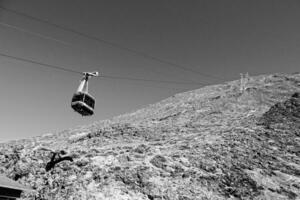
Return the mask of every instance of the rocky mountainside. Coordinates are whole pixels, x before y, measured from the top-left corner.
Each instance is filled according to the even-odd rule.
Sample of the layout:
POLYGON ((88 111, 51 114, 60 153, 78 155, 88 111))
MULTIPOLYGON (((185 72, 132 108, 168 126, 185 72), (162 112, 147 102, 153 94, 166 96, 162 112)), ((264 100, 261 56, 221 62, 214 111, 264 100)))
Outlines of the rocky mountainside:
POLYGON ((34 191, 23 194, 23 199, 59 199, 82 200, 86 199, 109 200, 203 200, 240 199, 271 200, 300 199, 300 73, 290 75, 280 74, 259 76, 218 85, 204 87, 200 89, 179 94, 135 112, 75 129, 28 139, 0 144, 0 172, 25 185, 32 187, 34 191), (54 152, 62 157, 61 162, 52 163, 54 152))

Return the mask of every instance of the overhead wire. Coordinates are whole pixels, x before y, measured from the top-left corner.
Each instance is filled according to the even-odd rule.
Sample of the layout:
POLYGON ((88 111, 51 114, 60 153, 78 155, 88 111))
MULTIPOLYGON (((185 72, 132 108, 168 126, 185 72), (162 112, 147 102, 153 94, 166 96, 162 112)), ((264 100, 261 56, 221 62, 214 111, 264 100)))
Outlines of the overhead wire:
POLYGON ((5 57, 16 60, 25 62, 38 65, 48 68, 50 68, 60 70, 67 72, 79 74, 82 74, 82 72, 77 71, 54 65, 48 64, 33 60, 10 55, 0 52, 0 56, 5 57))
MULTIPOLYGON (((18 57, 9 55, 2 53, 0 53, 0 56, 5 57, 12 59, 25 62, 40 65, 49 68, 61 70, 67 72, 69 72, 79 74, 84 74, 81 72, 77 71, 61 67, 44 63, 39 62, 28 59, 18 57)), ((145 80, 133 78, 124 77, 120 77, 106 76, 102 75, 104 76, 99 76, 101 77, 109 79, 122 79, 134 81, 141 81, 150 82, 154 82, 154 80, 145 80)), ((176 88, 170 87, 156 86, 150 85, 152 86, 146 85, 142 85, 142 87, 156 88, 163 89, 181 90, 187 88, 176 88)), ((165 82, 164 80, 163 82, 165 82)))
POLYGON ((42 34, 31 31, 28 30, 14 25, 10 24, 0 21, 0 25, 6 27, 16 30, 29 34, 45 39, 54 41, 65 45, 72 46, 71 44, 66 42, 62 40, 57 39, 49 36, 46 36, 42 34))
MULTIPOLYGON (((0 56, 5 57, 12 59, 29 63, 34 64, 48 68, 56 69, 57 70, 61 70, 67 72, 78 74, 83 74, 82 72, 74 70, 60 66, 56 65, 49 64, 34 60, 11 55, 1 52, 0 51, 0 56)), ((204 85, 203 83, 197 82, 188 82, 170 81, 164 80, 146 79, 130 77, 117 76, 103 75, 98 76, 101 78, 101 77, 109 79, 117 79, 133 81, 149 82, 162 83, 178 84, 191 85, 204 85)))
MULTIPOLYGON (((0 21, 0 26, 2 26, 16 30, 22 32, 45 39, 60 43, 61 44, 66 45, 72 47, 76 47, 76 46, 70 43, 68 43, 62 40, 45 35, 28 30, 14 25, 3 22, 0 21)), ((159 74, 161 74, 160 72, 159 74)))
POLYGON ((108 41, 95 36, 90 35, 83 32, 78 31, 72 28, 60 25, 52 22, 48 20, 42 19, 19 11, 1 6, 0 5, 0 9, 1 9, 8 12, 13 13, 17 15, 25 17, 29 19, 33 20, 46 24, 50 25, 57 28, 83 37, 92 40, 109 45, 110 46, 123 50, 127 51, 139 56, 159 62, 166 65, 175 67, 175 68, 194 73, 214 79, 219 80, 223 80, 225 79, 214 75, 213 75, 201 72, 197 70, 192 69, 170 61, 168 60, 162 59, 155 56, 150 55, 144 52, 133 49, 119 44, 115 42, 108 41))
MULTIPOLYGON (((156 81, 151 79, 146 79, 130 77, 113 76, 105 75, 100 75, 100 77, 112 79, 118 79, 127 80, 140 81, 147 82, 151 82, 156 81)), ((204 85, 203 83, 193 82, 189 82, 173 81, 160 80, 157 82, 164 83, 178 84, 191 85, 204 85)))
MULTIPOLYGON (((126 84, 128 84, 132 85, 136 87, 136 86, 138 87, 143 86, 141 87, 151 88, 166 89, 168 89, 169 91, 169 89, 178 91, 187 90, 191 88, 184 88, 168 87, 162 86, 152 85, 148 85, 141 83, 138 84, 138 85, 134 83, 127 82, 126 84)), ((101 76, 100 78, 104 78, 104 79, 106 78, 101 76)), ((109 79, 112 80, 116 80, 114 79, 109 79)))
MULTIPOLYGON (((17 57, 2 53, 0 53, 0 56, 2 56, 21 61, 28 62, 34 64, 41 65, 45 67, 48 67, 57 69, 78 74, 82 74, 82 72, 77 71, 61 67, 43 63, 36 61, 24 58, 17 57)), ((66 45, 72 45, 70 44, 65 42, 49 36, 47 36, 22 28, 3 22, 0 21, 0 25, 30 34, 46 39, 52 40, 56 42, 59 42, 66 45)), ((132 81, 136 81, 153 82, 153 80, 144 79, 131 77, 127 77, 113 76, 103 75, 102 78, 115 79, 128 80, 132 81)), ((171 81, 165 81, 161 80, 159 81, 163 83, 180 84, 201 84, 199 83, 187 82, 183 82, 175 81, 177 82, 171 81)), ((159 88, 168 89, 173 89, 178 90, 178 88, 174 88, 157 86, 153 86, 143 85, 143 87, 159 88)), ((181 88, 179 89, 183 89, 185 88, 181 88)))

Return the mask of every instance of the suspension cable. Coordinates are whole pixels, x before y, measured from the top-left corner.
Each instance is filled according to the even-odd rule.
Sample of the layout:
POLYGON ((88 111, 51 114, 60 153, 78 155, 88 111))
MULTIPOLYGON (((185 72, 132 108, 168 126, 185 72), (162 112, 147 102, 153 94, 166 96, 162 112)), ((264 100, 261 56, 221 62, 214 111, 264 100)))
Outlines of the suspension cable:
MULTIPOLYGON (((165 83, 176 84, 195 85, 205 85, 204 83, 196 82, 184 82, 174 81, 162 80, 146 79, 130 77, 117 76, 103 75, 98 76, 101 78, 101 77, 111 79, 117 79, 124 80, 137 81, 146 82, 165 83)), ((0 56, 5 57, 16 60, 29 63, 34 64, 45 67, 54 69, 61 70, 67 72, 79 74, 83 74, 82 72, 66 68, 61 66, 48 64, 34 60, 10 55, 0 52, 0 56)))
POLYGON ((0 21, 0 25, 6 27, 20 31, 29 34, 45 39, 54 41, 65 45, 72 46, 71 44, 66 42, 62 40, 57 39, 49 36, 46 36, 42 34, 31 31, 17 26, 13 25, 0 21))
POLYGON ((19 11, 1 6, 0 5, 0 9, 1 9, 8 12, 16 14, 16 15, 25 17, 32 20, 37 21, 41 23, 47 24, 57 28, 86 38, 92 40, 96 41, 100 43, 103 43, 116 48, 133 53, 133 54, 162 63, 182 70, 198 74, 202 76, 209 77, 213 79, 220 80, 224 80, 224 78, 218 77, 217 76, 201 72, 197 70, 191 69, 176 63, 150 55, 144 52, 140 51, 118 44, 118 43, 102 39, 98 37, 87 34, 83 32, 78 31, 72 28, 60 25, 52 22, 48 20, 39 18, 19 11))

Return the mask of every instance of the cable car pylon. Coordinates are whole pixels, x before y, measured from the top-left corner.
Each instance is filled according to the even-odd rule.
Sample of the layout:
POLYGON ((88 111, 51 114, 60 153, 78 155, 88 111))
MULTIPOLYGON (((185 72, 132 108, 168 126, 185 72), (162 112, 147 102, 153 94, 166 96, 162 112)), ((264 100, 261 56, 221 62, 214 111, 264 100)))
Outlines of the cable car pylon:
POLYGON ((83 76, 80 82, 79 86, 77 90, 72 97, 71 106, 74 110, 83 116, 90 116, 94 114, 95 100, 95 98, 91 95, 88 92, 88 82, 89 78, 94 77, 96 77, 100 74, 96 71, 94 72, 83 72, 83 76))

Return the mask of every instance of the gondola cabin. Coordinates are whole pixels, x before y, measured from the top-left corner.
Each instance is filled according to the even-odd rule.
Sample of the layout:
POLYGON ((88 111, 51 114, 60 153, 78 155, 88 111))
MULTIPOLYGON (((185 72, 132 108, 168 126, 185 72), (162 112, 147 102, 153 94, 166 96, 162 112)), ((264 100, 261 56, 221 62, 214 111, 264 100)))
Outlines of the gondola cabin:
POLYGON ((95 100, 95 98, 88 93, 88 82, 89 78, 93 76, 93 77, 98 76, 98 72, 83 72, 84 76, 82 78, 80 82, 80 84, 76 92, 73 96, 71 102, 71 107, 77 112, 83 116, 90 116, 94 114, 95 100))
POLYGON ((71 104, 71 106, 75 111, 79 113, 83 116, 90 116, 94 114, 95 100, 90 94, 82 92, 76 92, 73 96, 71 104))

